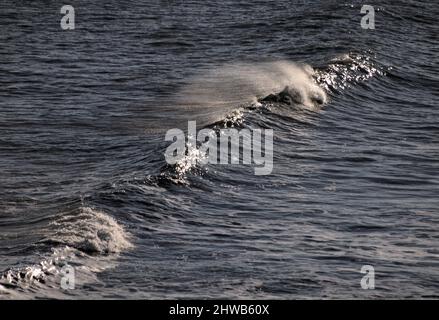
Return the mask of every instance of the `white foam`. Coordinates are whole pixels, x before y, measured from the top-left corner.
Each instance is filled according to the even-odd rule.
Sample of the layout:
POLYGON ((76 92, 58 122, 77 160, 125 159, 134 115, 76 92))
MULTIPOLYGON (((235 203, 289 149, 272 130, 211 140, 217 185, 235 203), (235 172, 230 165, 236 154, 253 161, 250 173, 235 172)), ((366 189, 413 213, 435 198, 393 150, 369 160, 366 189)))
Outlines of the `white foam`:
POLYGON ((100 254, 119 253, 124 250, 133 247, 129 240, 130 236, 125 232, 124 228, 120 225, 111 217, 104 213, 88 207, 83 207, 79 214, 67 215, 52 223, 55 230, 51 240, 55 242, 61 243, 80 250, 87 253, 96 253, 100 254))
POLYGON ((313 78, 314 72, 313 68, 308 65, 301 65, 285 60, 280 61, 253 63, 237 63, 227 64, 198 74, 192 77, 189 81, 190 84, 186 86, 177 94, 179 103, 185 105, 194 107, 215 108, 221 108, 226 106, 235 107, 263 98, 271 94, 276 94, 280 92, 287 86, 294 89, 301 94, 304 106, 314 106, 312 99, 314 95, 319 95, 326 102, 326 93, 315 82, 313 78))
POLYGON ((9 269, 0 276, 0 297, 16 299, 35 298, 35 292, 44 297, 69 298, 75 292, 64 292, 60 286, 62 276, 61 271, 65 265, 74 266, 76 283, 79 287, 84 284, 98 281, 97 273, 116 266, 119 254, 133 246, 129 240, 130 236, 116 220, 104 213, 88 207, 81 207, 79 213, 66 215, 51 224, 46 232, 53 235, 46 240, 50 243, 59 243, 56 247, 52 248, 52 254, 33 265, 17 268, 9 269))

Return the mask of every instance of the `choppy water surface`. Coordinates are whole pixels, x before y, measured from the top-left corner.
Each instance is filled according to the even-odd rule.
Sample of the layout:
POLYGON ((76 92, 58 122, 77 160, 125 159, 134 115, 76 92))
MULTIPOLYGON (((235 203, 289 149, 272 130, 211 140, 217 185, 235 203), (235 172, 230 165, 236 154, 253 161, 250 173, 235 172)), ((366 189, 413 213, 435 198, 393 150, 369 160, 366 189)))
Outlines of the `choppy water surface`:
POLYGON ((0 9, 0 298, 407 298, 439 296, 439 195, 438 25, 439 5, 434 2, 409 1, 376 3, 376 30, 361 29, 361 2, 319 1, 109 1, 92 4, 88 1, 70 1, 76 10, 76 30, 63 32, 59 25, 61 4, 52 2, 3 0, 0 9), (200 128, 219 128, 230 125, 240 129, 270 128, 274 130, 274 169, 271 175, 257 176, 250 165, 197 165, 190 158, 175 166, 165 164, 166 130, 173 128, 187 129, 187 120, 195 120, 200 128), (67 263, 76 269, 76 289, 60 290, 60 269, 67 263), (374 265, 376 290, 361 290, 361 266, 374 265), (300 97, 291 103, 260 99, 281 92, 288 85, 300 97), (313 103, 316 93, 321 103, 313 103))

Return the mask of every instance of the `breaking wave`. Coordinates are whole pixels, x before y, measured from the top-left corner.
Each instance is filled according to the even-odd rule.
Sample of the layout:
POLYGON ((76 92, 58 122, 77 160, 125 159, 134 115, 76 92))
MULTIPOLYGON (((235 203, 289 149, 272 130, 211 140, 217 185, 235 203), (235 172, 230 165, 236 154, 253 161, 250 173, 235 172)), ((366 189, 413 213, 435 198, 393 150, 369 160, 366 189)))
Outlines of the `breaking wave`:
MULTIPOLYGON (((353 84, 365 81, 375 75, 384 75, 385 71, 376 66, 369 55, 356 53, 341 54, 334 58, 326 65, 320 68, 314 68, 308 64, 296 63, 284 60, 252 64, 248 63, 229 64, 194 76, 189 84, 178 93, 180 105, 227 110, 221 119, 208 126, 216 130, 231 127, 237 127, 243 124, 246 113, 267 105, 293 105, 317 112, 328 103, 328 95, 336 93, 349 87, 353 84)), ((166 165, 162 170, 159 180, 168 180, 174 183, 186 183, 185 174, 190 171, 195 169, 203 156, 196 145, 187 145, 187 151, 185 156, 173 166, 166 165)))
POLYGON ((117 265, 116 259, 120 253, 133 247, 130 241, 130 236, 116 220, 104 213, 88 207, 82 207, 73 212, 63 216, 49 225, 45 233, 50 235, 42 241, 52 247, 52 254, 33 265, 16 268, 11 268, 3 272, 0 276, 0 295, 12 298, 19 298, 34 297, 33 292, 42 286, 47 290, 53 289, 54 296, 59 297, 59 290, 63 267, 67 265, 75 267, 76 283, 80 285, 91 282, 96 281, 96 274, 117 265))
POLYGON ((62 245, 67 245, 89 254, 104 254, 119 253, 124 250, 132 247, 127 234, 121 226, 111 217, 102 212, 86 207, 80 209, 79 214, 72 214, 66 215, 57 221, 55 221, 50 225, 55 230, 53 236, 46 241, 62 245))
POLYGON ((326 100, 325 92, 317 85, 313 78, 315 71, 310 65, 296 63, 284 60, 279 61, 256 63, 234 63, 219 67, 197 75, 190 79, 190 84, 184 87, 178 94, 178 100, 181 105, 189 105, 193 107, 212 108, 216 107, 218 108, 227 105, 234 107, 244 104, 253 103, 270 95, 276 95, 288 88, 292 98, 296 103, 300 103, 306 106, 314 106, 314 97, 319 96, 321 100, 326 100))

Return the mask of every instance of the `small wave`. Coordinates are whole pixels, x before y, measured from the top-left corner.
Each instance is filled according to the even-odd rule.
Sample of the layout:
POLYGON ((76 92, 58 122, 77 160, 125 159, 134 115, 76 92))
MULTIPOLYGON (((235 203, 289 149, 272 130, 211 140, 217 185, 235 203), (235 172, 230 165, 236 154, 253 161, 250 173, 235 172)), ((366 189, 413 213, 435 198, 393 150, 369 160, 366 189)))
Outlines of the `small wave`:
POLYGON ((0 297, 21 298, 35 297, 35 292, 42 291, 45 296, 52 296, 58 298, 64 294, 60 288, 60 284, 62 273, 62 268, 67 265, 75 266, 75 280, 78 285, 97 281, 96 274, 116 265, 116 258, 123 251, 133 247, 130 241, 130 235, 111 217, 102 212, 94 210, 88 207, 81 207, 77 213, 68 214, 56 221, 51 223, 45 233, 52 235, 42 242, 52 245, 52 254, 33 265, 9 269, 0 274, 0 297))
POLYGON ((12 268, 3 272, 0 277, 0 294, 7 295, 15 298, 25 295, 26 288, 27 289, 41 285, 44 285, 50 286, 50 283, 56 283, 60 276, 61 269, 67 262, 72 263, 73 261, 77 261, 80 254, 75 249, 68 247, 52 249, 52 254, 47 258, 42 259, 39 263, 32 265, 19 268, 12 268), (19 292, 14 289, 20 289, 19 292))
POLYGON ((113 218, 102 212, 94 210, 88 207, 84 207, 80 209, 79 214, 72 214, 63 216, 60 220, 54 221, 51 225, 55 230, 53 236, 46 240, 50 242, 69 246, 77 249, 89 254, 102 254, 119 253, 124 250, 133 247, 129 240, 129 235, 125 232, 124 228, 117 223, 113 218))

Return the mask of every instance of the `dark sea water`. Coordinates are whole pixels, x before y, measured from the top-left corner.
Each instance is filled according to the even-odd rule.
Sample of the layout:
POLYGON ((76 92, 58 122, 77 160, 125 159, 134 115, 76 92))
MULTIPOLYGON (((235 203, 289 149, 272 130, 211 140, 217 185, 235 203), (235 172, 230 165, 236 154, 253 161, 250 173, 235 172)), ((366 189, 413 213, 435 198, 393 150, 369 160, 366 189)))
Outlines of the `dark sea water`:
POLYGON ((269 298, 281 299, 312 298, 439 298, 439 40, 439 4, 434 1, 375 1, 375 30, 360 27, 362 1, 90 1, 69 1, 76 13, 76 30, 61 30, 61 1, 0 1, 0 299, 21 298, 269 298), (271 175, 257 176, 250 165, 198 165, 190 158, 182 166, 168 166, 164 159, 166 130, 173 128, 187 129, 187 120, 195 120, 200 128, 217 128, 226 125, 241 129, 269 128, 274 130, 274 166, 271 175), (306 101, 309 87, 319 86, 327 100, 322 106, 310 107, 305 103, 255 102, 267 95, 279 93, 287 84, 300 92, 306 101), (75 268, 76 284, 73 290, 60 289, 61 269, 66 263, 75 268), (375 268, 375 290, 363 290, 360 285, 363 264, 375 268), (303 64, 312 75, 308 80, 298 76, 303 64))

